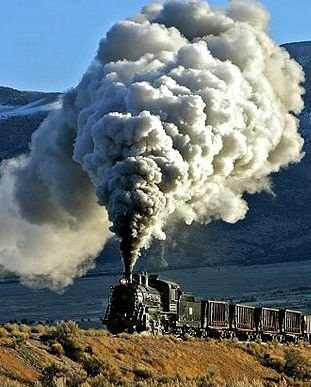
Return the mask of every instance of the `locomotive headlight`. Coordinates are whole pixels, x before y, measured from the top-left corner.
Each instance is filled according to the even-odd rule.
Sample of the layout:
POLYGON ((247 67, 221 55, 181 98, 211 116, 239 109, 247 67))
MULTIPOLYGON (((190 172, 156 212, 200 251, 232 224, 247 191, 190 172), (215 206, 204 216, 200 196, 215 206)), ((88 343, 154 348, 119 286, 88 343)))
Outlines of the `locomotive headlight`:
POLYGON ((124 278, 121 278, 119 282, 120 282, 121 285, 126 285, 127 283, 127 279, 123 277, 124 278))

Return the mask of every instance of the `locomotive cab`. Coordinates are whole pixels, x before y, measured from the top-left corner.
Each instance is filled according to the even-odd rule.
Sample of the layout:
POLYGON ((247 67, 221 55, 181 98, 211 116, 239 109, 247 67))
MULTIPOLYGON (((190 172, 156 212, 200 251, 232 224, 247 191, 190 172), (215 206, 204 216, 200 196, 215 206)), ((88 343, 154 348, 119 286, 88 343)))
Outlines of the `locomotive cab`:
POLYGON ((170 313, 177 314, 177 309, 178 303, 180 296, 180 287, 177 283, 170 281, 159 279, 157 275, 150 275, 149 278, 150 285, 158 291, 161 295, 161 299, 164 312, 170 313))

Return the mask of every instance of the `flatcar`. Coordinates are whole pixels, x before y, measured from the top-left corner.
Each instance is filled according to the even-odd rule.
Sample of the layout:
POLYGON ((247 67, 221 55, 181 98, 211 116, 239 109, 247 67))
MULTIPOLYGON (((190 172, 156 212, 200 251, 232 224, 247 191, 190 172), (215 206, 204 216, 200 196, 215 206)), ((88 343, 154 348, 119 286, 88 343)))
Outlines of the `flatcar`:
POLYGON ((103 321, 109 331, 115 334, 122 332, 147 332, 151 334, 173 334, 179 336, 187 334, 199 337, 230 338, 236 337, 240 340, 278 340, 282 342, 292 341, 297 342, 300 338, 311 342, 311 315, 303 315, 300 311, 262 307, 239 304, 231 304, 227 302, 208 299, 198 300, 191 294, 183 291, 178 283, 158 278, 158 275, 136 274, 132 276, 122 278, 117 286, 111 287, 111 294, 105 316, 103 321))

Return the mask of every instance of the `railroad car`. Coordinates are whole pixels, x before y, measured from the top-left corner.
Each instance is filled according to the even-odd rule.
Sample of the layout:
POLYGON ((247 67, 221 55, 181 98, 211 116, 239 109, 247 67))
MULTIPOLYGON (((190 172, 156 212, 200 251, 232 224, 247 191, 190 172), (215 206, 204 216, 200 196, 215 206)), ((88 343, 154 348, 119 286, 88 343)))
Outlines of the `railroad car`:
POLYGON ((283 338, 283 341, 292 341, 296 342, 302 335, 302 314, 300 311, 296 311, 288 309, 282 309, 284 310, 280 310, 280 332, 283 338))
POLYGON ((234 305, 230 305, 230 328, 235 334, 238 338, 243 339, 249 340, 251 339, 255 339, 257 334, 256 330, 255 317, 255 307, 246 305, 236 304, 232 304, 234 305))
POLYGON ((263 340, 275 340, 280 339, 280 311, 279 309, 263 307, 256 307, 255 310, 255 317, 257 334, 260 335, 263 340))
POLYGON ((231 337, 232 335, 229 329, 229 303, 224 301, 206 300, 202 300, 202 329, 206 332, 207 336, 211 337, 215 337, 222 338, 231 337))
POLYGON ((303 335, 305 339, 306 340, 310 342, 311 342, 311 315, 305 315, 303 316, 302 317, 302 329, 303 335))
POLYGON ((201 329, 202 311, 202 302, 195 300, 194 295, 182 293, 180 294, 179 303, 178 313, 176 321, 176 331, 179 331, 181 333, 188 333, 198 335, 201 329))

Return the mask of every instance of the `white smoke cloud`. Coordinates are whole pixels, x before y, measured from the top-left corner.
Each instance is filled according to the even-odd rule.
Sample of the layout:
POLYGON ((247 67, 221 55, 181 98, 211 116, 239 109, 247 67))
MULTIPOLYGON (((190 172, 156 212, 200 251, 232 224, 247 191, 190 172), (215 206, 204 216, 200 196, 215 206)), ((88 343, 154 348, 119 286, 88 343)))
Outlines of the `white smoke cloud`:
POLYGON ((53 289, 60 290, 72 282, 75 276, 84 274, 94 263, 94 259, 101 250, 109 235, 107 214, 105 210, 97 205, 93 189, 87 177, 79 166, 72 161, 73 129, 68 126, 69 120, 65 123, 64 118, 69 111, 65 103, 63 110, 52 114, 33 135, 30 154, 28 156, 3 162, 0 169, 0 264, 3 270, 18 274, 24 282, 37 286, 48 286, 53 289))
POLYGON ((90 258, 95 256, 109 236, 106 209, 114 232, 121 240, 121 246, 126 272, 131 271, 141 249, 148 246, 152 238, 165 239, 165 226, 172 217, 181 219, 188 223, 196 222, 205 223, 217 218, 232 223, 244 218, 248 208, 242 194, 270 190, 269 175, 290 163, 301 161, 303 141, 298 132, 298 121, 293 114, 301 113, 304 75, 301 68, 288 54, 267 36, 269 15, 261 5, 249 0, 232 0, 226 10, 214 9, 203 1, 171 2, 146 6, 138 16, 115 24, 100 43, 97 56, 78 86, 65 96, 63 109, 49 117, 33 136, 30 155, 22 160, 11 161, 3 166, 0 190, 1 203, 5 203, 8 235, 0 243, 0 261, 5 268, 30 278, 42 275, 57 283, 68 282, 90 258), (96 205, 95 192, 100 206, 96 205))

